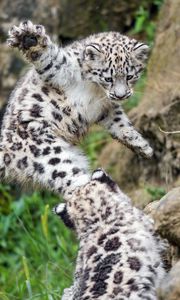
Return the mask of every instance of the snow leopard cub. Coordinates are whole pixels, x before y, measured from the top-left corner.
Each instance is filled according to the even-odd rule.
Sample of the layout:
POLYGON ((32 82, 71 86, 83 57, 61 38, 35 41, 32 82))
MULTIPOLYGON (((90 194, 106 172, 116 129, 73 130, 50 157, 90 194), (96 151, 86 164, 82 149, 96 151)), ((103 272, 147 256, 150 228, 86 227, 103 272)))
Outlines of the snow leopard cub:
POLYGON ((119 188, 103 170, 99 169, 93 173, 91 181, 87 185, 78 188, 67 200, 66 204, 59 204, 54 208, 54 212, 59 215, 67 226, 75 229, 80 243, 73 286, 65 290, 62 300, 89 300, 93 299, 102 300, 157 300, 156 290, 165 275, 164 265, 162 261, 161 255, 165 250, 166 244, 154 235, 153 221, 141 211, 132 206, 131 201, 119 188))
POLYGON ((3 122, 1 135, 0 152, 0 170, 1 176, 12 177, 22 182, 30 180, 40 184, 60 193, 64 193, 67 189, 72 189, 89 181, 89 174, 87 160, 75 145, 87 132, 90 125, 97 123, 105 127, 113 137, 136 152, 148 157, 152 156, 152 149, 147 142, 134 128, 121 107, 121 100, 129 97, 132 93, 132 86, 139 77, 144 67, 144 61, 147 55, 148 47, 144 44, 115 32, 102 33, 93 35, 83 40, 75 42, 65 48, 59 47, 51 41, 45 33, 44 26, 36 25, 29 21, 25 21, 18 26, 13 26, 9 33, 8 44, 12 47, 19 49, 30 63, 32 63, 32 67, 17 85, 10 98, 3 122))

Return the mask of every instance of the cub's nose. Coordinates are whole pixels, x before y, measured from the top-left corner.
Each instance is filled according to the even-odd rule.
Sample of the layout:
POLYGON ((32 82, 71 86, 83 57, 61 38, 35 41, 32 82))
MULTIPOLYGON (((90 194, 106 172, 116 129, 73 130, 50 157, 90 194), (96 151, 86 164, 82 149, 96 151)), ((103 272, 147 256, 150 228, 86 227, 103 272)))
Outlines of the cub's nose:
POLYGON ((109 94, 111 99, 116 100, 122 100, 130 97, 131 96, 131 92, 129 90, 128 92, 123 94, 111 93, 109 94))

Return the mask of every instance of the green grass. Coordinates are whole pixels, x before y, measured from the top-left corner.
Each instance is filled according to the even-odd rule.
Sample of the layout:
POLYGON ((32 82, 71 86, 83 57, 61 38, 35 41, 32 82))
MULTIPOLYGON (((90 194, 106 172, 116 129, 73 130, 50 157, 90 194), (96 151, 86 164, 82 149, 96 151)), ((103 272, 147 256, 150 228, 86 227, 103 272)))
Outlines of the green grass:
POLYGON ((151 6, 151 10, 148 10, 146 7, 146 1, 139 1, 141 2, 139 7, 135 15, 134 25, 132 29, 131 29, 129 33, 132 34, 136 34, 140 35, 142 34, 150 44, 152 44, 154 40, 156 29, 156 24, 157 14, 159 11, 164 1, 165 0, 152 0, 151 6), (152 8, 156 13, 152 14, 152 8))
POLYGON ((152 201, 159 200, 163 197, 166 193, 165 189, 163 187, 159 187, 149 186, 147 188, 146 186, 146 191, 148 192, 151 197, 151 199, 152 201))
MULTIPOLYGON (((49 300, 61 299, 62 290, 71 284, 77 248, 77 243, 72 232, 66 229, 60 220, 53 215, 49 207, 51 207, 59 202, 59 199, 50 193, 35 192, 31 195, 23 195, 20 199, 14 200, 8 204, 8 210, 1 212, 0 221, 0 300, 30 299, 49 300)), ((4 196, 1 189, 2 198, 4 196)))

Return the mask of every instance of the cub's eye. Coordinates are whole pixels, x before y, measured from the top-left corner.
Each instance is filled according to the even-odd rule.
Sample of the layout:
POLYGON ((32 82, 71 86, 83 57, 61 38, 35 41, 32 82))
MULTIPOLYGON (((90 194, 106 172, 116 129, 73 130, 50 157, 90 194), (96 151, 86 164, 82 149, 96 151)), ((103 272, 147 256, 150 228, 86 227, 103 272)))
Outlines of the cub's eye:
POLYGON ((133 75, 127 75, 127 80, 131 80, 133 77, 133 75))
POLYGON ((104 81, 108 82, 112 82, 112 78, 110 77, 108 77, 104 79, 106 80, 104 81))

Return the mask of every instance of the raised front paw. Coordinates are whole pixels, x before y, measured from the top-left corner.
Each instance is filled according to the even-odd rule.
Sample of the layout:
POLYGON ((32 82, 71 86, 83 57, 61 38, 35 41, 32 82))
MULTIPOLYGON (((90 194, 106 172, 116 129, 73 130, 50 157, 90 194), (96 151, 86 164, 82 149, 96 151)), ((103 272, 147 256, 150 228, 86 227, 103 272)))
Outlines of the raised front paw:
POLYGON ((10 47, 18 48, 21 50, 26 51, 30 49, 30 48, 34 49, 36 47, 40 48, 45 47, 49 44, 50 40, 48 36, 45 33, 45 28, 41 25, 35 25, 30 21, 25 21, 19 24, 19 26, 15 26, 15 24, 9 31, 9 38, 7 42, 10 47))

